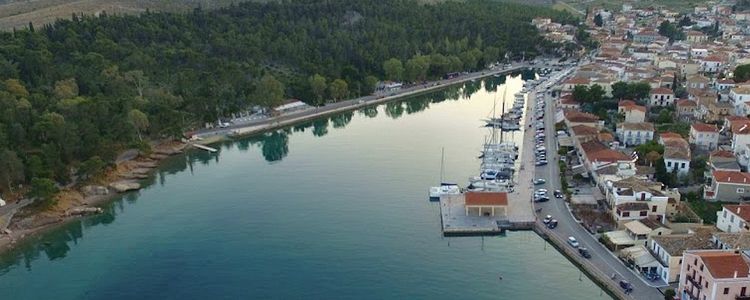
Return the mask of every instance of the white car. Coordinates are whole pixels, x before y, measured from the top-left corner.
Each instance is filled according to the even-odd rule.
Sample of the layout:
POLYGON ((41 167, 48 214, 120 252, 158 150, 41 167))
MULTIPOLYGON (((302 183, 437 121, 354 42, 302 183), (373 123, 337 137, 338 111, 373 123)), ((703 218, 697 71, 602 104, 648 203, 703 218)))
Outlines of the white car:
POLYGON ((568 238, 568 242, 572 247, 577 248, 579 247, 579 242, 573 237, 571 236, 568 238))

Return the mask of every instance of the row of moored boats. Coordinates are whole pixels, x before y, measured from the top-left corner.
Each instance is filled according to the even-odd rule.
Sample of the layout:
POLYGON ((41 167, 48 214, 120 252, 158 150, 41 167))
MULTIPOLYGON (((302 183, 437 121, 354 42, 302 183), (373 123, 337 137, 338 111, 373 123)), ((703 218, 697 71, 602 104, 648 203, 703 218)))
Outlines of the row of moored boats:
MULTIPOLYGON (((493 117, 486 120, 486 126, 491 128, 491 134, 489 140, 485 142, 479 157, 481 161, 479 175, 469 178, 469 183, 465 189, 469 191, 513 192, 513 176, 516 170, 516 161, 518 157, 518 146, 512 141, 503 141, 502 132, 521 130, 520 122, 523 117, 525 102, 525 92, 516 93, 512 109, 506 112, 503 105, 503 111, 500 117, 495 117, 493 107, 493 117)), ((431 200, 436 200, 445 195, 457 195, 462 192, 461 188, 455 183, 442 182, 442 162, 441 165, 441 186, 430 187, 429 194, 431 200)))

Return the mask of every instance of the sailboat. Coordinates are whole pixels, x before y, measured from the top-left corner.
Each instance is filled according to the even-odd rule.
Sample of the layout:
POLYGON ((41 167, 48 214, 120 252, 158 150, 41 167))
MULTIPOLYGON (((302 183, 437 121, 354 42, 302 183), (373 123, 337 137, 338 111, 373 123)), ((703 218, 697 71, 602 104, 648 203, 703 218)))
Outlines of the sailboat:
POLYGON ((441 185, 439 186, 429 188, 429 197, 430 201, 439 201, 440 197, 444 195, 457 195, 461 193, 459 186, 456 184, 443 181, 444 169, 444 148, 442 148, 441 155, 441 164, 440 179, 441 185))
MULTIPOLYGON (((514 164, 518 154, 518 147, 511 141, 503 141, 502 135, 506 128, 513 125, 519 126, 507 120, 504 113, 500 118, 495 117, 496 107, 496 102, 494 100, 491 120, 496 121, 488 124, 492 129, 489 142, 485 136, 484 148, 480 157, 482 159, 479 176, 470 178, 469 190, 484 191, 508 191, 512 190, 512 184, 510 180, 514 171, 514 164), (498 133, 500 134, 499 140, 498 133)), ((503 95, 504 100, 507 93, 507 87, 503 95)), ((504 111, 505 100, 501 109, 504 111)))

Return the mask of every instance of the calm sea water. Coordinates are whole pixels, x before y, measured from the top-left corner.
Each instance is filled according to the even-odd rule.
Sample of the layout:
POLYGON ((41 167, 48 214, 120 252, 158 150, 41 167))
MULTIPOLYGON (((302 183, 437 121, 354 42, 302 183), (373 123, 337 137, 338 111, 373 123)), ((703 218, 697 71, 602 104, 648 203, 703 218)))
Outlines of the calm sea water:
POLYGON ((445 147, 445 179, 462 183, 478 172, 478 154, 487 133, 480 120, 489 116, 495 98, 513 100, 513 94, 522 88, 520 75, 474 82, 433 93, 320 120, 273 133, 223 144, 219 154, 193 152, 169 160, 146 189, 120 198, 108 207, 106 214, 75 222, 45 235, 2 257, 0 264, 1 299, 207 299, 272 298, 283 299, 316 298, 382 299, 395 298, 441 299, 611 299, 557 251, 532 232, 512 232, 504 237, 441 237, 438 205, 427 201, 427 188, 439 182, 441 148, 445 147))

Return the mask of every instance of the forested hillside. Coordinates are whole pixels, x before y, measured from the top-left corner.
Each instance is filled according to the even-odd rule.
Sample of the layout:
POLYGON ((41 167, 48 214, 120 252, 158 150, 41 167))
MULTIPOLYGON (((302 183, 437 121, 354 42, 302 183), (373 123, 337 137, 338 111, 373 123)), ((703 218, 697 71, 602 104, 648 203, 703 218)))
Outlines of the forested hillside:
POLYGON ((489 62, 500 60, 506 55, 530 57, 557 46, 543 41, 529 22, 535 16, 549 16, 564 23, 575 22, 570 15, 549 9, 488 1, 448 2, 426 6, 415 0, 301 0, 269 3, 245 3, 213 11, 196 10, 188 14, 148 13, 136 16, 75 17, 42 27, 0 34, 0 186, 4 191, 35 178, 49 178, 59 182, 69 182, 75 172, 83 178, 96 174, 125 146, 140 145, 149 138, 179 135, 184 130, 254 105, 272 106, 287 98, 298 98, 313 104, 370 93, 378 79, 424 80, 441 76, 447 72, 481 69, 489 62))

